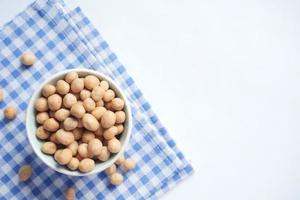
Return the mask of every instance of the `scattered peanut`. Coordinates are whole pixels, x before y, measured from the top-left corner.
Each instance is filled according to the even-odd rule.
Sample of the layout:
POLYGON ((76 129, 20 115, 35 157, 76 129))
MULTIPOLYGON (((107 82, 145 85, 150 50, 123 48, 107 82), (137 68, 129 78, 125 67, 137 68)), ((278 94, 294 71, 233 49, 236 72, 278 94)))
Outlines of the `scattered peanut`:
POLYGON ((36 60, 36 59, 35 55, 31 52, 26 52, 21 56, 21 60, 20 60, 22 64, 26 66, 30 66, 34 64, 36 60))
POLYGON ((109 177, 110 179, 111 184, 116 185, 120 185, 123 181, 123 176, 119 173, 114 173, 109 177))
POLYGON ((3 101, 4 97, 4 93, 1 89, 0 91, 0 102, 3 101))
POLYGON ((114 163, 118 165, 122 165, 125 160, 125 158, 123 154, 117 159, 118 160, 114 163))
POLYGON ((5 118, 10 119, 14 119, 15 118, 17 113, 17 109, 15 107, 11 106, 8 107, 4 110, 4 114, 5 118))
POLYGON ((19 170, 19 180, 22 182, 27 181, 30 177, 32 174, 32 167, 29 165, 26 165, 22 166, 19 170))
POLYGON ((123 163, 122 165, 125 170, 126 171, 127 171, 131 170, 135 167, 136 163, 134 160, 130 159, 126 159, 123 163))
POLYGON ((117 170, 117 168, 115 164, 112 165, 105 170, 105 173, 108 175, 110 175, 116 172, 117 170))
POLYGON ((65 194, 66 200, 75 200, 76 196, 76 192, 74 188, 68 188, 65 192, 65 194))

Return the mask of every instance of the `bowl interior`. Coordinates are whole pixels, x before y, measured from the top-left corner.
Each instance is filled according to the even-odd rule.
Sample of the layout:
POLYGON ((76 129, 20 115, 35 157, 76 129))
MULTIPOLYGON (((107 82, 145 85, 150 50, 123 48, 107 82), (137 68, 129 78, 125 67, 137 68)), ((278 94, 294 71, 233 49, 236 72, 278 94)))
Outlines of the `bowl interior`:
POLYGON ((41 160, 47 165, 51 168, 59 172, 67 175, 76 176, 84 176, 100 172, 104 170, 108 167, 112 165, 122 154, 128 142, 131 132, 131 112, 130 107, 128 101, 125 96, 120 87, 111 79, 107 76, 101 73, 92 70, 82 69, 73 69, 60 72, 52 76, 42 83, 38 89, 34 92, 28 105, 26 116, 26 123, 27 135, 30 143, 34 151, 41 160), (119 139, 121 143, 121 148, 120 152, 111 156, 107 161, 103 162, 97 161, 96 165, 94 170, 88 173, 82 173, 78 171, 72 171, 68 169, 64 166, 59 165, 54 159, 52 155, 47 155, 41 152, 41 148, 44 141, 38 139, 35 134, 38 126, 35 119, 36 113, 34 106, 35 100, 41 96, 41 91, 43 86, 48 83, 55 85, 56 81, 60 79, 64 79, 64 76, 71 71, 75 71, 81 76, 85 76, 89 74, 95 75, 101 80, 106 80, 109 84, 111 88, 115 91, 116 95, 121 98, 125 101, 125 105, 124 110, 126 114, 126 120, 124 124, 124 130, 119 139))

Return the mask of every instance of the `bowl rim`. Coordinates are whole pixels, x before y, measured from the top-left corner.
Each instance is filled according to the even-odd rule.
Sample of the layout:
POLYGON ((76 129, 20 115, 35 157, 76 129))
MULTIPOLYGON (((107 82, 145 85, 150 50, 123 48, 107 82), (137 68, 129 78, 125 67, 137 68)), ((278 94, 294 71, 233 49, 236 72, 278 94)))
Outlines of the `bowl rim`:
MULTIPOLYGON (((37 157, 50 168, 60 173, 71 176, 86 176, 102 172, 107 168, 114 164, 117 159, 122 155, 125 149, 128 144, 132 131, 132 119, 131 108, 128 100, 124 92, 117 83, 108 76, 101 72, 89 69, 81 68, 72 68, 74 69, 69 69, 54 73, 54 74, 47 78, 36 88, 32 94, 27 107, 26 112, 25 122, 26 126, 26 135, 33 150, 37 157), (65 75, 69 72, 74 72, 80 73, 85 73, 97 76, 97 77, 107 81, 118 91, 115 92, 120 94, 119 95, 123 99, 125 103, 126 117, 127 118, 126 123, 127 128, 126 131, 127 133, 124 139, 121 149, 113 158, 103 162, 103 166, 97 170, 95 169, 90 172, 86 173, 82 173, 77 170, 73 171, 69 170, 66 168, 57 168, 49 164, 47 160, 44 159, 44 156, 48 156, 50 155, 43 154, 42 151, 33 144, 34 142, 29 134, 34 134, 30 132, 29 127, 29 123, 36 123, 36 121, 29 121, 30 115, 32 111, 30 108, 34 109, 34 105, 36 98, 38 98, 41 91, 44 85, 56 79, 61 76, 65 75)), ((94 164, 97 166, 97 163, 94 164)))

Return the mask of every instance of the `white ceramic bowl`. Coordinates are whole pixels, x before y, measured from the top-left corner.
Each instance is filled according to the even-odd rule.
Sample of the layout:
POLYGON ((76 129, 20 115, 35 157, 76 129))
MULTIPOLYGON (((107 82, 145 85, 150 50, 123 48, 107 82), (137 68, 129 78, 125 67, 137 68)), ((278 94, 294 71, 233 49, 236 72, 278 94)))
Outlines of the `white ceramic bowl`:
POLYGON ((131 111, 128 100, 124 94, 119 86, 110 78, 102 73, 96 71, 84 69, 71 69, 69 70, 61 71, 46 79, 35 91, 32 96, 28 105, 26 116, 26 129, 28 138, 31 146, 38 157, 47 165, 54 170, 61 173, 72 176, 85 176, 101 172, 110 166, 122 155, 131 135, 131 128, 132 124, 131 111), (43 86, 48 83, 55 85, 56 81, 60 79, 64 79, 64 76, 71 71, 76 71, 80 76, 84 76, 90 74, 97 76, 99 79, 108 81, 110 87, 117 93, 115 94, 125 101, 125 106, 126 120, 124 126, 124 130, 120 137, 121 147, 120 152, 111 156, 107 161, 103 162, 97 162, 94 170, 88 173, 82 173, 78 171, 72 171, 68 169, 64 166, 59 165, 54 159, 53 156, 42 153, 41 148, 44 142, 38 139, 35 134, 36 134, 37 125, 35 117, 36 113, 34 106, 36 99, 41 96, 41 91, 43 86))

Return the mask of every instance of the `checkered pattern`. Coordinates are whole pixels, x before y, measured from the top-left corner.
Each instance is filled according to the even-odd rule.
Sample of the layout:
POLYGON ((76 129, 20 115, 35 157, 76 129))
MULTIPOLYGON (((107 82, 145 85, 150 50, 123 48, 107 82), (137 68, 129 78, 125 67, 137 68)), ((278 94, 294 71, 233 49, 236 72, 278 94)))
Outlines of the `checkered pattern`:
POLYGON ((191 165, 186 161, 183 155, 151 109, 150 104, 144 99, 143 95, 116 56, 111 50, 106 42, 85 16, 79 8, 69 12, 63 2, 58 0, 38 0, 4 26, 0 32, 0 87, 4 89, 6 95, 4 101, 0 103, 0 110, 11 104, 19 109, 17 118, 12 121, 0 120, 0 169, 0 200, 9 199, 62 199, 66 188, 73 186, 77 188, 77 199, 155 199, 164 192, 168 190, 193 172, 191 165), (106 175, 102 173, 85 177, 71 177, 55 172, 40 161, 33 152, 26 137, 24 120, 27 103, 32 93, 45 78, 59 71, 69 68, 77 68, 79 67, 92 69, 103 72, 115 80, 124 90, 131 104, 133 115, 133 133, 124 156, 137 160, 137 165, 134 170, 126 173, 122 184, 117 187, 110 185, 106 175), (30 164, 33 168, 33 174, 30 180, 24 183, 18 183, 18 169, 25 164, 30 164), (20 55, 26 51, 33 51, 37 57, 37 62, 31 67, 22 66, 19 60, 20 55))

